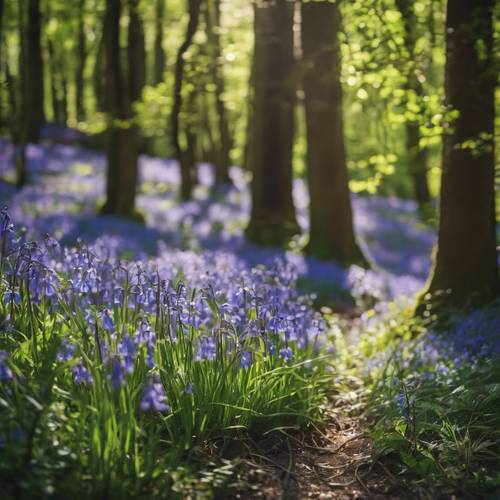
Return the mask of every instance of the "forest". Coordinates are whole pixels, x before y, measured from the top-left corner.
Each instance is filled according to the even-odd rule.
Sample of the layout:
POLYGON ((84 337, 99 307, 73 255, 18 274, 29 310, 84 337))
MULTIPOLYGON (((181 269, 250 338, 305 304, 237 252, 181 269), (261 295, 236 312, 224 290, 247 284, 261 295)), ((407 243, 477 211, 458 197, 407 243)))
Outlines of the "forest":
POLYGON ((493 0, 0 0, 0 492, 7 499, 182 499, 327 498, 350 499, 492 499, 500 497, 500 164, 496 143, 500 135, 500 2, 493 0))

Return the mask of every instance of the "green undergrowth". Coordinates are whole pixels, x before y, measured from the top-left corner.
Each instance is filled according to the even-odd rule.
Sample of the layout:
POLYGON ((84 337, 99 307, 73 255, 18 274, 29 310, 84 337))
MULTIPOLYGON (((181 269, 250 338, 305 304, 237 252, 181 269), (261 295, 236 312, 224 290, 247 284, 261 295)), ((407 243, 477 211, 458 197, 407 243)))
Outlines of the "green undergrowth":
MULTIPOLYGON (((119 387, 114 386, 109 366, 112 360, 104 361, 96 343, 97 334, 78 311, 67 310, 67 314, 52 313, 47 304, 33 305, 24 293, 18 305, 0 304, 0 320, 12 314, 13 326, 0 340, 0 350, 9 353, 8 368, 14 376, 9 380, 0 381, 0 427, 1 431, 0 476, 4 498, 181 498, 189 492, 198 497, 210 497, 232 477, 237 461, 224 463, 223 459, 239 441, 290 428, 299 428, 321 421, 326 391, 333 377, 332 353, 314 348, 294 349, 294 360, 284 363, 276 357, 265 356, 265 349, 257 338, 246 341, 246 348, 254 355, 250 367, 242 368, 238 357, 226 355, 227 348, 222 341, 213 361, 194 361, 193 351, 198 333, 193 329, 173 342, 167 337, 159 335, 155 356, 156 372, 165 390, 169 410, 165 412, 145 412, 139 409, 144 386, 150 378, 146 349, 140 349, 133 370, 119 387), (57 360, 63 341, 71 341, 85 361, 92 382, 75 385, 74 372, 78 360, 57 360)), ((118 307, 114 312, 117 331, 132 335, 139 321, 130 312, 118 307)), ((112 347, 118 341, 101 329, 99 334, 112 347)))
POLYGON ((361 335, 359 345, 360 352, 359 369, 363 376, 368 397, 368 411, 373 424, 369 430, 374 442, 373 458, 386 464, 392 472, 395 486, 413 494, 425 492, 430 498, 450 498, 454 495, 466 498, 498 498, 500 494, 500 363, 488 349, 493 345, 498 345, 499 332, 494 330, 498 323, 498 306, 468 315, 452 311, 438 324, 435 318, 415 319, 410 308, 389 304, 382 313, 371 312, 372 320, 367 322, 361 335))

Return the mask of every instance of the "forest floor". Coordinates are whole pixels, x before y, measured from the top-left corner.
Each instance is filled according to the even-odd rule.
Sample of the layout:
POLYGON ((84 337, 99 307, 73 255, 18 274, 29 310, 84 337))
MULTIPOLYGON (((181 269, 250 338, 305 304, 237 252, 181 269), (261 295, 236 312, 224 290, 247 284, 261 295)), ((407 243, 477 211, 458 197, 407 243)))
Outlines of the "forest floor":
MULTIPOLYGON (((105 249, 108 254, 118 258, 142 260, 153 258, 164 259, 166 266, 174 267, 180 263, 186 273, 199 273, 204 256, 216 266, 250 269, 259 264, 269 265, 280 258, 297 269, 299 292, 317 294, 316 307, 325 306, 326 316, 332 316, 332 310, 343 317, 335 319, 347 348, 350 361, 355 368, 341 373, 341 368, 333 367, 332 388, 328 404, 323 409, 324 423, 301 430, 284 427, 257 438, 240 437, 223 453, 214 442, 199 452, 202 487, 198 489, 200 477, 178 481, 182 498, 197 498, 209 485, 216 498, 250 498, 427 499, 439 498, 439 493, 417 482, 406 482, 385 459, 373 461, 372 440, 375 419, 371 413, 362 371, 371 369, 370 360, 360 358, 360 332, 365 331, 372 340, 378 335, 382 340, 372 354, 383 354, 398 324, 403 309, 422 286, 430 268, 430 252, 435 239, 435 228, 420 223, 414 201, 387 198, 352 196, 356 230, 373 267, 369 272, 353 266, 346 271, 335 264, 304 257, 300 251, 307 236, 307 190, 302 179, 295 182, 294 193, 298 219, 304 234, 288 251, 255 247, 247 243, 243 234, 250 210, 248 178, 240 169, 232 168, 233 186, 222 192, 213 191, 213 173, 209 165, 199 165, 199 182, 192 201, 180 204, 177 196, 179 179, 177 163, 165 159, 141 157, 137 206, 145 216, 146 224, 97 215, 105 190, 105 159, 104 154, 71 145, 43 144, 28 146, 29 184, 17 192, 12 185, 0 183, 1 204, 7 204, 16 226, 26 226, 30 237, 41 238, 48 232, 66 245, 73 245, 81 239, 105 249)), ((444 357, 450 345, 435 343, 435 339, 430 344, 411 351, 426 362, 412 371, 424 381, 429 373, 418 374, 430 363, 429 371, 441 371, 446 375, 454 362, 444 357)), ((494 332, 490 322, 471 316, 470 323, 465 322, 458 344, 468 363, 470 351, 469 332, 483 345, 482 331, 494 332)), ((12 145, 0 139, 0 178, 13 177, 12 145)), ((385 431, 390 440, 401 412, 385 431)), ((386 409, 396 404, 392 392, 388 396, 386 409)), ((428 466, 425 456, 417 465, 428 466)), ((404 431, 398 438, 407 445, 404 431)), ((496 358, 488 350, 483 357, 496 358)), ((435 399, 432 394, 422 407, 435 399)), ((491 434, 496 422, 485 431, 491 434)), ((403 328, 400 332, 402 337, 409 332, 403 328)), ((405 390, 411 390, 411 379, 405 390)))

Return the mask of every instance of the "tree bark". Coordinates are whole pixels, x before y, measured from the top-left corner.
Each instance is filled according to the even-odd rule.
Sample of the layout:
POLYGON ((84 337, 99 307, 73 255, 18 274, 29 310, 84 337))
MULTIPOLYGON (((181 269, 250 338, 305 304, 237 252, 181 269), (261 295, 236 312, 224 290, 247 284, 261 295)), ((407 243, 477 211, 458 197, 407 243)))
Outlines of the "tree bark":
POLYGON ((355 238, 347 168, 343 125, 342 92, 340 81, 340 59, 338 37, 341 21, 338 5, 325 1, 302 5, 302 40, 305 65, 303 81, 305 96, 306 126, 307 132, 307 170, 310 198, 310 239, 306 249, 308 253, 323 259, 334 259, 343 265, 356 264, 367 265, 355 238))
POLYGON ((105 40, 108 29, 107 23, 108 23, 106 15, 102 23, 102 31, 101 36, 97 44, 97 48, 95 58, 92 77, 93 91, 95 99, 97 111, 102 112, 107 111, 107 105, 105 97, 106 93, 106 57, 105 40))
POLYGON ((446 33, 445 101, 448 108, 459 113, 443 136, 442 178, 441 184, 438 239, 434 266, 427 289, 428 295, 424 295, 417 310, 422 310, 424 299, 430 299, 434 305, 446 304, 463 305, 486 302, 499 296, 500 282, 496 250, 494 180, 494 125, 495 107, 494 94, 496 79, 493 54, 493 14, 494 0, 471 0, 455 1, 449 0, 447 8, 446 33))
POLYGON ((142 91, 146 81, 146 59, 145 40, 143 23, 138 10, 139 0, 129 0, 128 51, 127 50, 128 63, 128 70, 129 90, 131 102, 139 101, 142 96, 142 91))
POLYGON ((84 73, 87 54, 85 30, 85 18, 84 14, 85 10, 85 0, 79 0, 78 5, 78 27, 76 53, 77 61, 77 65, 75 77, 75 105, 77 120, 81 121, 85 119, 84 97, 84 73))
MULTIPOLYGON (((420 146, 420 124, 418 120, 410 120, 405 124, 406 132, 406 147, 408 162, 409 172, 413 181, 414 191, 414 195, 422 214, 428 213, 430 207, 431 199, 427 176, 427 163, 428 153, 427 149, 420 146)), ((416 58, 415 47, 417 40, 417 35, 416 31, 417 23, 417 19, 414 11, 413 0, 396 0, 396 5, 402 16, 405 36, 404 44, 408 53, 409 61, 405 87, 406 92, 413 92, 419 101, 423 96, 423 90, 421 82, 417 78, 415 63, 416 58)))
MULTIPOLYGON (((131 109, 130 91, 132 79, 130 75, 134 70, 136 61, 129 56, 130 71, 126 81, 123 75, 120 54, 119 34, 120 30, 121 0, 107 0, 105 19, 106 28, 104 41, 106 61, 106 99, 109 116, 108 125, 106 202, 102 209, 102 213, 128 217, 135 216, 135 200, 137 180, 137 159, 138 155, 137 132, 136 127, 132 122, 133 117, 131 109)), ((135 53, 135 48, 130 46, 129 40, 129 53, 135 53)))
POLYGON ((217 155, 215 173, 215 181, 216 185, 230 184, 231 180, 229 175, 230 157, 230 152, 232 145, 232 140, 230 134, 226 107, 223 99, 225 88, 222 67, 222 54, 219 30, 221 22, 220 15, 220 0, 207 1, 205 13, 207 35, 212 47, 212 54, 214 63, 213 68, 213 78, 215 86, 215 106, 218 120, 219 144, 217 155))
POLYGON ((299 232, 292 195, 292 162, 294 130, 295 82, 295 64, 293 50, 293 4, 282 1, 255 6, 254 88, 252 134, 252 152, 251 156, 253 177, 252 184, 252 205, 251 218, 245 234, 251 241, 268 245, 282 245, 292 236, 299 232))
POLYGON ((28 0, 27 7, 27 22, 26 29, 22 31, 22 35, 25 39, 26 51, 25 49, 24 68, 25 76, 24 83, 25 89, 24 98, 26 106, 25 105, 24 127, 26 128, 25 137, 27 142, 38 142, 41 126, 45 119, 44 112, 44 77, 43 62, 41 46, 41 21, 40 0, 28 0))
POLYGON ((165 0, 156 0, 155 13, 156 13, 155 22, 154 56, 154 69, 153 67, 154 76, 153 81, 156 86, 164 80, 164 76, 166 65, 166 58, 165 51, 163 47, 163 24, 165 5, 165 0))
POLYGON ((63 78, 63 69, 58 64, 55 52, 53 41, 49 39, 47 44, 49 57, 48 59, 50 74, 50 89, 52 108, 53 121, 60 124, 66 124, 66 117, 64 97, 63 78), (60 77, 60 81, 58 83, 58 77, 60 77))
POLYGON ((3 24, 4 4, 3 0, 0 0, 0 133, 2 132, 3 128, 6 124, 4 118, 4 110, 2 104, 2 97, 1 93, 5 87, 6 82, 3 81, 4 75, 3 76, 4 71, 3 54, 3 24))
POLYGON ((193 186, 192 177, 192 166, 180 143, 180 114, 182 107, 182 87, 184 76, 184 56, 191 45, 198 26, 201 2, 201 0, 188 0, 188 5, 189 19, 184 40, 179 49, 177 55, 175 69, 174 96, 174 101, 171 116, 171 126, 172 144, 177 159, 180 163, 181 171, 181 199, 185 201, 191 199, 193 186))

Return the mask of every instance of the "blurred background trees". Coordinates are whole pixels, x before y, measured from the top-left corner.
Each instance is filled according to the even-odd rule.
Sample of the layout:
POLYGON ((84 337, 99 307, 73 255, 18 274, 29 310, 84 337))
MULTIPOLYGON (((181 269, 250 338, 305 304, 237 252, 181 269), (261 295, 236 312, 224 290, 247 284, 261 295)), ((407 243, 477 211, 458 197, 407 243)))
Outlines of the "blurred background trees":
POLYGON ((493 33, 498 31, 493 2, 472 2, 489 18, 456 20, 475 36, 458 56, 449 47, 456 42, 445 26, 453 27, 459 8, 454 2, 443 0, 368 0, 303 2, 287 0, 74 0, 0 0, 0 133, 16 142, 17 184, 26 183, 25 145, 43 138, 48 124, 76 129, 85 134, 88 145, 108 151, 107 199, 101 211, 126 216, 134 216, 138 153, 174 157, 179 161, 182 180, 179 199, 190 200, 196 185, 196 163, 212 162, 218 187, 230 183, 229 166, 240 165, 252 172, 252 212, 246 235, 256 243, 283 244, 299 232, 292 196, 292 178, 307 176, 311 197, 309 254, 366 265, 354 233, 349 194, 395 196, 417 200, 424 224, 437 222, 435 199, 442 189, 440 244, 435 275, 429 290, 456 285, 443 263, 455 270, 461 261, 470 264, 463 276, 495 274, 494 150, 492 144, 494 134, 496 71, 493 55, 493 33), (473 255, 451 249, 477 237, 486 243, 484 251, 473 255), (440 181, 443 142, 443 186, 440 181), (477 166, 473 173, 460 165, 477 166), (482 261, 481 273, 472 263, 482 261))

